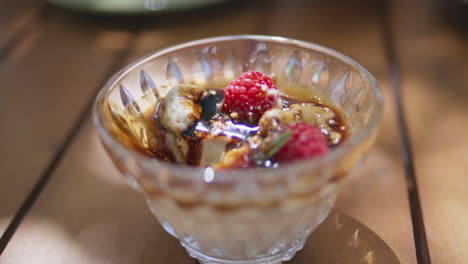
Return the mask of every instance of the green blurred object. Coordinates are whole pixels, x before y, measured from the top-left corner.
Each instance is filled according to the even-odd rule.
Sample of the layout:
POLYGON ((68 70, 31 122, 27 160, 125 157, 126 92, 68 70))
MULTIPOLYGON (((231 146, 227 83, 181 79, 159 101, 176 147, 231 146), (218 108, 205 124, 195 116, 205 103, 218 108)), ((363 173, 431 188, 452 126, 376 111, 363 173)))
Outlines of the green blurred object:
POLYGON ((228 0, 47 0, 51 3, 66 8, 83 11, 103 13, 126 14, 146 13, 157 12, 176 11, 189 9, 226 1, 228 0))

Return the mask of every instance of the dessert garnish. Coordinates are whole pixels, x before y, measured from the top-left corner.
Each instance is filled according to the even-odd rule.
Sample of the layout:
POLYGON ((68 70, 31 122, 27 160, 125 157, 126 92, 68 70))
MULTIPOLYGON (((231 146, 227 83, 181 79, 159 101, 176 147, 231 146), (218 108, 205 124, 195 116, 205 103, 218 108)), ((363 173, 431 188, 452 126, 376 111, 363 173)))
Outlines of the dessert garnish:
POLYGON ((278 90, 272 79, 265 74, 260 72, 251 71, 247 71, 230 83, 224 90, 224 98, 221 107, 222 111, 229 114, 234 119, 242 119, 254 123, 258 121, 264 112, 274 107, 281 106, 281 101, 278 90))
MULTIPOLYGON (((149 138, 148 142, 157 142, 147 149, 139 149, 141 153, 153 153, 156 159, 192 166, 211 167, 218 170, 236 168, 263 167, 277 167, 285 163, 314 158, 326 155, 330 149, 339 145, 346 137, 346 125, 341 111, 328 99, 316 96, 304 98, 295 97, 285 93, 288 89, 281 90, 269 76, 261 72, 248 71, 231 81, 225 88, 209 87, 181 83, 173 86, 164 98, 159 98, 153 111, 145 116, 145 125, 152 124, 153 139, 149 138)), ((134 144, 134 148, 141 148, 141 144, 134 144)))

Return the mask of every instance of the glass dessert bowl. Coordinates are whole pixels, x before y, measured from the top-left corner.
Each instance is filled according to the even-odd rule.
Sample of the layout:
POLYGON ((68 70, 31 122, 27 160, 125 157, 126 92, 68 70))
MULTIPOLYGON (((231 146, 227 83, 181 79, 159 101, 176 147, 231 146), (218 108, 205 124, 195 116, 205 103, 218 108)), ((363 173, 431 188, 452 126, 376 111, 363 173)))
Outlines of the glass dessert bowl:
MULTIPOLYGON (((382 109, 382 96, 375 80, 364 68, 350 58, 327 48, 306 42, 278 37, 248 35, 219 37, 194 41, 163 49, 138 60, 112 77, 98 95, 93 110, 94 122, 105 148, 117 167, 128 180, 131 186, 143 193, 151 210, 167 232, 179 239, 190 255, 205 263, 278 263, 291 259, 303 246, 308 236, 327 216, 333 205, 342 179, 364 156, 374 142, 382 109), (345 121, 346 131, 340 143, 321 156, 287 162, 241 168, 218 169, 206 160, 221 160, 232 142, 206 140, 194 150, 192 141, 182 144, 165 129, 159 129, 150 113, 160 113, 155 109, 163 101, 168 103, 176 86, 180 91, 186 85, 222 89, 234 79, 246 71, 260 71, 273 78, 279 92, 286 98, 293 98, 303 105, 318 98, 324 105, 336 109, 345 121), (189 161, 198 156, 198 167, 189 161), (169 150, 172 159, 167 159, 169 150)), ((180 109, 187 105, 183 103, 166 109, 167 119, 180 117, 180 109)), ((313 113, 319 118, 321 113, 313 113)))

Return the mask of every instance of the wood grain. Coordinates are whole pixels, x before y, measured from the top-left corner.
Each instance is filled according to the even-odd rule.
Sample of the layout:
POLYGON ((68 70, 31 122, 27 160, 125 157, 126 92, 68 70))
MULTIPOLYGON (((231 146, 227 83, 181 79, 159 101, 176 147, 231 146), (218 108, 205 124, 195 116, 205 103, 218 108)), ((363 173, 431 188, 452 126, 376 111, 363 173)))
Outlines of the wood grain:
POLYGON ((466 100, 468 96, 468 42, 466 31, 462 31, 462 24, 451 24, 456 13, 446 13, 446 7, 454 1, 436 3, 419 1, 396 1, 392 10, 394 34, 401 66, 403 100, 414 156, 414 161, 430 254, 432 263, 447 263, 460 264, 468 262, 468 212, 466 202, 468 196, 466 171, 468 160, 468 107, 466 100))
POLYGON ((0 177, 0 233, 1 235, 41 174, 47 167, 74 124, 85 105, 96 90, 99 82, 112 63, 119 50, 100 48, 97 41, 105 35, 124 36, 113 41, 121 44, 120 49, 124 47, 128 34, 103 26, 92 26, 75 16, 60 10, 55 10, 54 14, 49 18, 37 37, 26 43, 5 62, 0 65, 1 94, 0 103, 0 118, 2 125, 0 136, 4 140, 0 149, 0 165, 2 169, 2 177, 0 177))
POLYGON ((19 35, 22 31, 31 26, 33 22, 37 17, 41 7, 43 6, 43 1, 39 0, 26 0, 24 1, 0 1, 0 49, 4 48, 7 44, 11 40, 19 35))

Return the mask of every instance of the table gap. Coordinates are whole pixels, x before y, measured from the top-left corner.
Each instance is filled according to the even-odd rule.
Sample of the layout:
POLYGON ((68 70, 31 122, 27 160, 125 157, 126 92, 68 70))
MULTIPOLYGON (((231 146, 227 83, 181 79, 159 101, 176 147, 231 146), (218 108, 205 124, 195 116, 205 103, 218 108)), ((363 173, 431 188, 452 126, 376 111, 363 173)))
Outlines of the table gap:
POLYGON ((422 210, 414 166, 413 158, 406 120, 403 113, 403 109, 401 91, 401 73, 398 58, 396 54, 394 38, 394 29, 391 24, 389 4, 386 0, 380 0, 377 5, 377 10, 380 15, 380 21, 382 33, 390 77, 390 81, 396 107, 396 113, 399 130, 400 148, 404 164, 405 173, 407 184, 407 190, 413 229, 413 233, 416 255, 418 264, 431 264, 430 258, 422 210))

